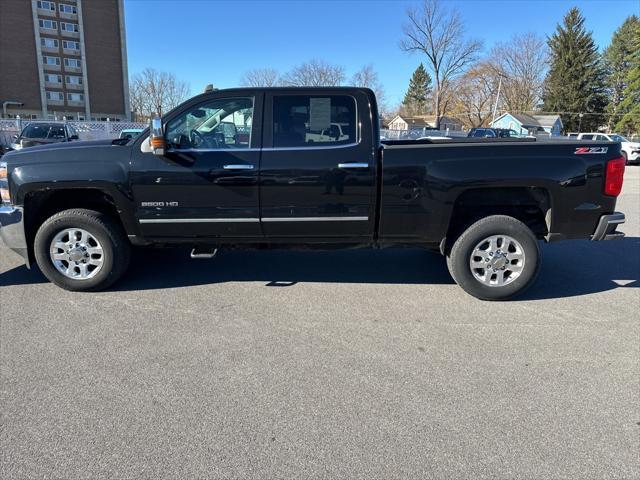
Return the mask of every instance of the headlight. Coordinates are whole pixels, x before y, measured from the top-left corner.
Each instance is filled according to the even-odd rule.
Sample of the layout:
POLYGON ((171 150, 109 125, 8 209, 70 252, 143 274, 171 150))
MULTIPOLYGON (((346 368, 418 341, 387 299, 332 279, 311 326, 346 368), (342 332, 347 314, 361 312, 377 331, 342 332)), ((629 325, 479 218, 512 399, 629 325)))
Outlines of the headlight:
POLYGON ((10 203, 10 198, 8 184, 8 171, 6 162, 0 162, 0 203, 10 203))

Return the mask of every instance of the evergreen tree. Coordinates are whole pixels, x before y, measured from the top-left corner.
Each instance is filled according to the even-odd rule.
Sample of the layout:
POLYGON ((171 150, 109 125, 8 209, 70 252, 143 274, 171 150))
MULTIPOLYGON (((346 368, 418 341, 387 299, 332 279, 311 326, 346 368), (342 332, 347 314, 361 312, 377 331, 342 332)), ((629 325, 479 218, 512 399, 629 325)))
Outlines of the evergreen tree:
POLYGON ((637 34, 640 23, 640 18, 634 15, 628 17, 619 29, 614 34, 611 43, 604 53, 604 58, 607 77, 607 87, 609 98, 609 103, 606 110, 609 114, 608 127, 610 130, 620 118, 620 105, 624 98, 625 91, 627 87, 627 81, 632 65, 632 56, 634 52, 634 43, 632 40, 637 34))
POLYGON ((616 130, 620 132, 629 133, 640 133, 640 25, 636 25, 634 34, 629 40, 632 46, 632 52, 630 55, 630 67, 626 78, 626 82, 619 108, 619 112, 625 112, 616 125, 616 130))
POLYGON ((596 130, 603 122, 603 115, 593 115, 593 113, 603 113, 606 103, 605 90, 605 77, 598 51, 591 34, 584 27, 584 18, 578 9, 574 7, 565 16, 562 23, 557 26, 556 30, 548 40, 550 51, 550 68, 546 78, 543 97, 545 112, 561 112, 565 129, 569 131, 577 131, 581 123, 581 131, 596 130), (581 122, 578 113, 585 113, 581 122))
POLYGON ((411 115, 426 115, 430 101, 431 93, 431 84, 432 80, 422 63, 421 63, 411 76, 408 90, 405 95, 402 104, 407 113, 411 115))

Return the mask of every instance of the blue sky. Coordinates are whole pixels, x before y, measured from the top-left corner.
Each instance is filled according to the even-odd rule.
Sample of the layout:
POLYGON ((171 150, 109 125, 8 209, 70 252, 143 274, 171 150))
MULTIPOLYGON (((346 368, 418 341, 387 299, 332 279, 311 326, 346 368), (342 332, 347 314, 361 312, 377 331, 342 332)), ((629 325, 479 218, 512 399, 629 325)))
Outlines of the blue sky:
MULTIPOLYGON (((133 74, 147 67, 172 72, 190 84, 192 93, 199 93, 209 82, 220 88, 237 86, 244 72, 252 68, 271 67, 283 72, 304 61, 316 58, 344 66, 348 76, 365 64, 374 64, 391 105, 400 102, 408 85, 409 76, 423 58, 402 52, 398 47, 407 8, 420 2, 400 0, 331 0, 317 1, 279 0, 275 1, 151 0, 125 0, 129 73, 133 74)), ((586 24, 600 48, 606 47, 613 33, 628 15, 640 13, 640 0, 499 0, 445 0, 447 5, 454 6, 461 12, 470 36, 483 40, 486 52, 497 42, 507 40, 513 34, 532 31, 544 36, 553 32, 557 23, 571 6, 578 6, 586 17, 586 24)))

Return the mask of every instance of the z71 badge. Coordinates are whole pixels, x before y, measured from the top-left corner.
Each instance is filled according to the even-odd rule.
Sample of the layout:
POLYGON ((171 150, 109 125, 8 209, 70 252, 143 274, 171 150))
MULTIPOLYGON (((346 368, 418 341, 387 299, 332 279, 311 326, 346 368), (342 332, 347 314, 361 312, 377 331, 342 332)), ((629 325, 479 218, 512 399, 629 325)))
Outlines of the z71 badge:
POLYGON ((608 150, 608 147, 580 147, 575 149, 575 154, 606 154, 608 150))

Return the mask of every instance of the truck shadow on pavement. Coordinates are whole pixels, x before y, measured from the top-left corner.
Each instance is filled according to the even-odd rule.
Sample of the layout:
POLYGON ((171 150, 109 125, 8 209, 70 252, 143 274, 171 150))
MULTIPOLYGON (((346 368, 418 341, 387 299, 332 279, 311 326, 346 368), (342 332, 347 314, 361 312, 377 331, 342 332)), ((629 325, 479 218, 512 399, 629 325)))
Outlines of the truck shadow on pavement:
MULTIPOLYGON (((251 281, 265 282, 265 286, 285 288, 304 282, 329 283, 397 284, 453 284, 442 256, 420 249, 408 248, 349 250, 322 252, 314 251, 304 252, 279 250, 269 251, 223 251, 213 260, 190 260, 188 249, 172 248, 153 250, 138 249, 134 253, 130 269, 123 280, 114 286, 113 291, 129 291, 185 287, 218 283, 251 281)), ((538 281, 523 295, 515 300, 536 300, 577 296, 620 288, 638 288, 640 284, 640 237, 627 237, 618 241, 595 243, 587 241, 572 241, 542 246, 542 265, 538 281)), ((29 270, 23 265, 0 274, 0 286, 37 284, 47 281, 37 269, 29 270)))
POLYGON ((215 259, 193 260, 189 258, 189 250, 177 249, 143 250, 132 264, 126 278, 115 287, 119 290, 154 289, 227 282, 259 281, 270 287, 287 287, 306 282, 328 283, 449 284, 453 283, 442 257, 421 249, 400 249, 362 249, 331 251, 297 251, 275 250, 251 251, 220 251, 215 259))
POLYGON ((542 245, 542 263, 538 279, 532 287, 516 300, 538 300, 578 296, 621 288, 640 288, 640 237, 626 237, 620 240, 599 242, 592 242, 587 240, 567 241, 542 245))

